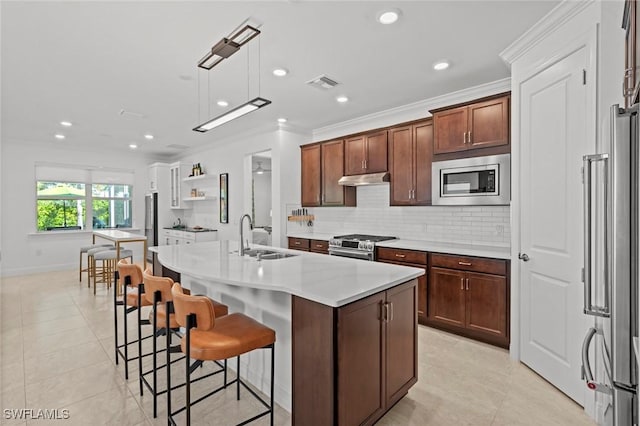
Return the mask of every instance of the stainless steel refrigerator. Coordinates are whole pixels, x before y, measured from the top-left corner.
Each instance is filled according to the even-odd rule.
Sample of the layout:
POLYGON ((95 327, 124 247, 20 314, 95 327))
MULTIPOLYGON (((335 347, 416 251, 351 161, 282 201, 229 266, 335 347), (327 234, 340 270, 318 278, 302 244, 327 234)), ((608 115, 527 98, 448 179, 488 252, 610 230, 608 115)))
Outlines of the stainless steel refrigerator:
MULTIPOLYGON (((150 193, 145 196, 145 234, 147 238, 147 247, 158 246, 158 193, 150 193)), ((154 257, 152 252, 148 250, 146 254, 147 263, 153 266, 154 257)))
POLYGON ((594 317, 594 325, 589 330, 582 347, 582 372, 588 388, 600 393, 601 400, 607 401, 603 418, 605 424, 616 426, 638 425, 637 410, 638 370, 634 349, 638 336, 638 272, 639 268, 638 241, 639 236, 638 217, 639 182, 638 178, 640 133, 638 105, 625 110, 614 104, 611 109, 611 131, 610 146, 601 153, 585 156, 583 172, 585 212, 584 223, 585 260, 583 273, 584 289, 584 313, 594 317), (602 371, 594 377, 590 355, 590 347, 595 366, 603 366, 602 371))

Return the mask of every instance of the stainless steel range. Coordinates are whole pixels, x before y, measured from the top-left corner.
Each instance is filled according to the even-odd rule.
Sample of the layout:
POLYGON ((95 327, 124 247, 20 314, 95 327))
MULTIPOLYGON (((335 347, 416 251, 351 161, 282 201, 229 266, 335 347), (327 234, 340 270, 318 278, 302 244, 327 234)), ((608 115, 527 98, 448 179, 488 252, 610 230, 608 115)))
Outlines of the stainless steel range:
POLYGON ((350 235, 345 235, 333 237, 329 242, 329 246, 328 250, 330 255, 362 259, 371 261, 375 260, 375 249, 376 243, 396 239, 398 237, 386 236, 380 236, 356 234, 348 234, 350 235))

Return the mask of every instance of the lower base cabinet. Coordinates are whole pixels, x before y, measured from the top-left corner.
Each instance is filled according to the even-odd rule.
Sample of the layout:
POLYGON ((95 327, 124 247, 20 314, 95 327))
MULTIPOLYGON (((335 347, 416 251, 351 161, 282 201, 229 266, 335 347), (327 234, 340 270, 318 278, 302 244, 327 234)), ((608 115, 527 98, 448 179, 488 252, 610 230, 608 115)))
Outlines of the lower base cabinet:
POLYGON ((430 257, 428 296, 428 317, 427 324, 473 338, 504 347, 509 347, 509 285, 508 276, 509 262, 504 260, 457 256, 432 253, 430 257))
MULTIPOLYGON (((427 252, 381 247, 377 247, 377 261, 381 262, 407 266, 426 269, 427 267, 427 252)), ((427 318, 427 270, 426 273, 418 278, 418 305, 417 309, 418 317, 419 324, 426 324, 427 318)))
POLYGON ((373 295, 339 308, 334 308, 297 297, 292 297, 293 351, 293 402, 292 425, 372 425, 399 400, 404 396, 417 380, 417 280, 412 280, 388 290, 373 295))

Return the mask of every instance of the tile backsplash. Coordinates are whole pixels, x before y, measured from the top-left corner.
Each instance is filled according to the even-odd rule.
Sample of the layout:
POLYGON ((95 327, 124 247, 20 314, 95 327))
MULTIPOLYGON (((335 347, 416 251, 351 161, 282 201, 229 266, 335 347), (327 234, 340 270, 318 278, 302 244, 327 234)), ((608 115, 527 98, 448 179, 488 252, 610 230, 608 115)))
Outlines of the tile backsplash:
MULTIPOLYGON (((341 233, 366 233, 378 235, 391 235, 406 239, 488 245, 510 247, 510 206, 451 206, 395 207, 389 206, 389 185, 373 185, 357 187, 357 207, 331 207, 310 209, 315 216, 314 226, 309 231, 339 235, 341 233)), ((289 230, 301 230, 297 226, 289 230)))

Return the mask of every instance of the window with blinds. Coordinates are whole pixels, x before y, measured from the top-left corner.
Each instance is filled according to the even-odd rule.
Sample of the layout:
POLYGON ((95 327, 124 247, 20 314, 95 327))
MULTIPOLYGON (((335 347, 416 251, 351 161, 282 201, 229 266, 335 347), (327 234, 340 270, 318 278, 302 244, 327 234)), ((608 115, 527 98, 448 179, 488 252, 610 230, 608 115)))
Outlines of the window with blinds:
POLYGON ((132 197, 134 173, 130 171, 111 169, 96 169, 84 167, 44 164, 37 164, 36 169, 36 227, 37 231, 86 230, 105 228, 128 228, 132 226, 132 197))

